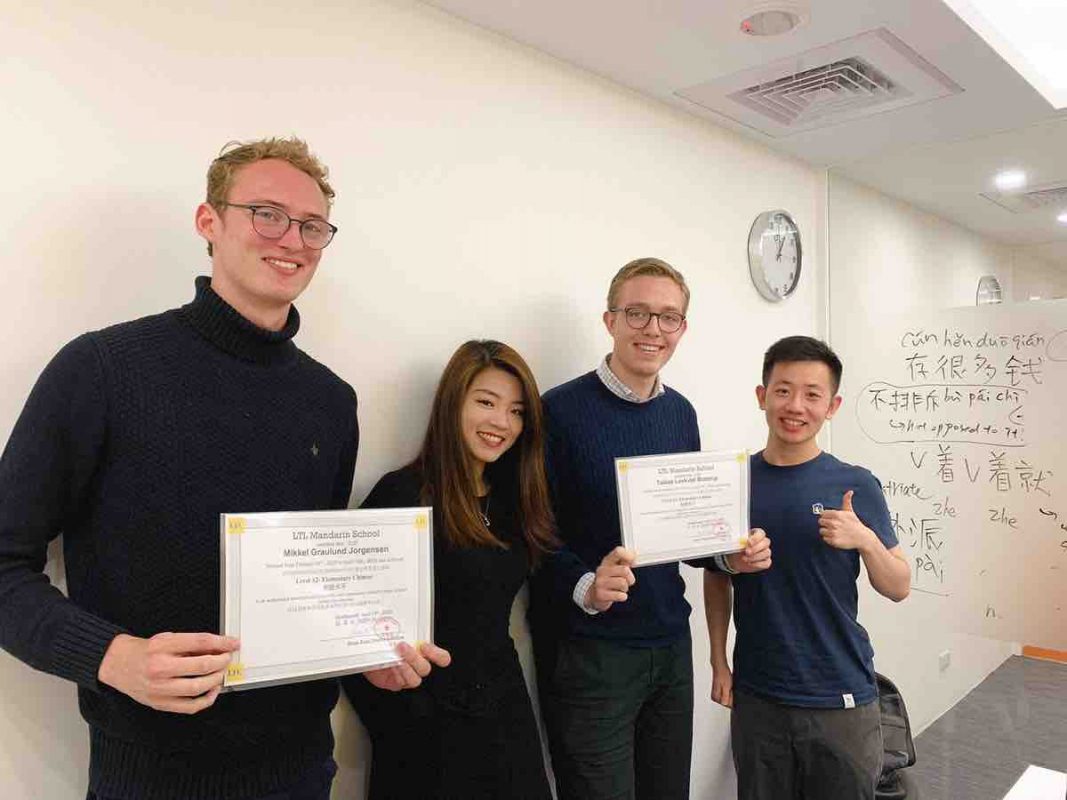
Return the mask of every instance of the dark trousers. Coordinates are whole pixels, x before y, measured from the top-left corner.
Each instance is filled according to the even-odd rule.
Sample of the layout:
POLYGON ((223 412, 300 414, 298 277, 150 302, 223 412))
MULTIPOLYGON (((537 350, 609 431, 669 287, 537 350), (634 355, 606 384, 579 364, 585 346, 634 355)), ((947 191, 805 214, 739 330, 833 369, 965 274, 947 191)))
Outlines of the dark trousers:
POLYGON ((693 694, 691 643, 688 632, 674 644, 653 648, 633 648, 603 640, 579 638, 559 641, 551 674, 542 676, 542 700, 559 800, 688 800, 692 742, 693 694))
POLYGON ((552 795, 546 774, 538 727, 518 661, 514 661, 514 675, 468 693, 436 698, 425 687, 400 693, 383 693, 366 683, 345 686, 371 737, 373 753, 368 799, 379 800, 551 800, 552 795))
POLYGON ((738 780, 738 800, 873 800, 882 759, 882 742, 879 704, 875 702, 854 708, 806 708, 782 705, 735 688, 731 727, 733 754, 738 780))
MULTIPOLYGON (((254 800, 329 800, 334 777, 337 771, 336 762, 331 758, 325 762, 310 769, 302 776, 297 784, 284 791, 260 797, 254 800)), ((140 798, 116 798, 98 795, 91 791, 87 792, 87 800, 143 800, 140 798)))

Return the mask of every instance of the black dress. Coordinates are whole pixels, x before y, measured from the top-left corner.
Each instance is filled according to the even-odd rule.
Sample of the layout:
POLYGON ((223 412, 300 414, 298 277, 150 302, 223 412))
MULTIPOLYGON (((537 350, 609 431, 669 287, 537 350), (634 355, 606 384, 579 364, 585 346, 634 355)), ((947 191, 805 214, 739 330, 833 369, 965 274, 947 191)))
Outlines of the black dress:
MULTIPOLYGON (((446 541, 435 513, 434 574, 434 642, 450 651, 453 663, 445 669, 435 668, 419 688, 395 693, 376 689, 359 674, 343 679, 345 690, 368 731, 373 747, 369 800, 471 800, 503 798, 510 800, 550 800, 551 794, 545 773, 539 736, 528 693, 508 627, 511 605, 530 570, 529 554, 519 535, 519 517, 514 493, 495 485, 487 503, 492 532, 509 546, 456 548, 446 541)), ((364 508, 406 507, 420 505, 421 475, 410 466, 383 476, 364 502, 364 508)))

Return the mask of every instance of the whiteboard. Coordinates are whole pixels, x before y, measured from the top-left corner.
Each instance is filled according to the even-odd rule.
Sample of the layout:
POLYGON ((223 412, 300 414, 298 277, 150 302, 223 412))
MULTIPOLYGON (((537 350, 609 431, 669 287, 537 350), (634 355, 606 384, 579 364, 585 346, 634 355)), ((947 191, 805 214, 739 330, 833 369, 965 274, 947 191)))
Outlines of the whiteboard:
POLYGON ((1067 412, 1067 301, 1055 301, 956 309, 880 319, 861 341, 842 342, 837 348, 845 364, 842 411, 833 422, 833 450, 849 461, 867 466, 881 479, 898 537, 911 562, 913 591, 930 594, 959 631, 1067 651, 1067 412))

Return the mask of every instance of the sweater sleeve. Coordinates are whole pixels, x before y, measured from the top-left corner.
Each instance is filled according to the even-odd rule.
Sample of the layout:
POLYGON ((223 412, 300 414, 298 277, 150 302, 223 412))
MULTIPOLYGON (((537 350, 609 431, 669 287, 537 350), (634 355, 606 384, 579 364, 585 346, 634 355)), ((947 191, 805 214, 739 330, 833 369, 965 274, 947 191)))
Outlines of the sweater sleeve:
POLYGON ((563 544, 545 560, 540 568, 540 582, 553 594, 553 601, 567 607, 573 602, 573 592, 578 582, 586 573, 595 571, 597 564, 587 565, 567 544, 576 533, 569 529, 569 522, 574 516, 569 509, 566 488, 574 485, 574 479, 570 474, 571 464, 564 438, 559 435, 557 426, 553 424, 550 412, 546 407, 545 422, 545 464, 551 499, 558 527, 557 534, 563 544))
POLYGON ((43 574, 49 543, 82 514, 90 488, 100 461, 107 431, 107 401, 100 354, 89 333, 66 345, 53 359, 37 381, 16 424, 0 460, 0 646, 33 667, 73 681, 86 688, 96 690, 99 665, 111 641, 123 629, 88 612, 66 598, 43 574))

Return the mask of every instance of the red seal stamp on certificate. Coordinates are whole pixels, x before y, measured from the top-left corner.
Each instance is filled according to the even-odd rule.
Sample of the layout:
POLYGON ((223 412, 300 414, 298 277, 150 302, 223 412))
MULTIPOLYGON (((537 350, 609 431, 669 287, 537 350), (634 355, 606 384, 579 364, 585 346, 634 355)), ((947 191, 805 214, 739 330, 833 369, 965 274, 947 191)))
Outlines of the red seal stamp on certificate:
POLYGON ((375 633, 380 639, 387 640, 398 640, 401 636, 401 627, 399 622, 393 616, 383 615, 375 620, 373 624, 373 629, 375 633))

